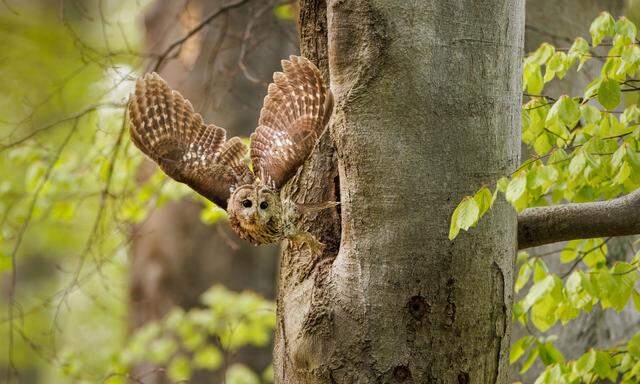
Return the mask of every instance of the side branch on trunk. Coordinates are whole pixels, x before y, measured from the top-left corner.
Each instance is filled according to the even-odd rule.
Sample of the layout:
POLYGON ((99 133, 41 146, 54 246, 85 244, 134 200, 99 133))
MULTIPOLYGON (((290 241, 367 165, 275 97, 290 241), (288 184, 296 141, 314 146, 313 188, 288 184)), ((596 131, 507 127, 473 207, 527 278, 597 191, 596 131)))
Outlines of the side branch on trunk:
POLYGON ((579 203, 527 209, 518 215, 518 248, 523 249, 556 242, 582 238, 621 236, 640 234, 640 189, 626 195, 612 200, 588 203, 579 203))

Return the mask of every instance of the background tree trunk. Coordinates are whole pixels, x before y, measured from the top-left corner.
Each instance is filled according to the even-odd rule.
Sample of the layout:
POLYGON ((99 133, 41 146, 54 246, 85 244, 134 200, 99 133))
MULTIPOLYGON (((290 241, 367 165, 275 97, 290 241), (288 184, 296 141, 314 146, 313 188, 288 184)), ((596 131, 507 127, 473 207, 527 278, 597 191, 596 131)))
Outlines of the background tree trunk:
MULTIPOLYGON (((251 289, 269 298, 274 297, 278 247, 253 247, 238 238, 224 221, 208 227, 200 221, 200 204, 184 200, 156 210, 145 223, 137 228, 133 237, 130 305, 131 327, 136 328, 151 320, 158 319, 174 306, 179 306, 187 309, 199 305, 199 296, 213 284, 220 283, 233 290, 251 289)), ((255 128, 261 104, 273 72, 280 68, 280 60, 297 51, 297 41, 294 23, 275 19, 271 3, 251 1, 247 5, 224 13, 210 23, 208 28, 184 43, 176 59, 167 61, 160 74, 174 87, 189 99, 205 119, 227 129, 229 136, 248 136, 255 128)), ((228 2, 222 1, 177 1, 161 0, 153 4, 145 18, 149 51, 160 52, 201 22, 204 17, 228 2)), ((235 359, 251 366, 260 372, 271 362, 271 351, 268 347, 260 350, 248 349, 235 359)), ((210 383, 213 377, 200 374, 190 380, 191 383, 204 382, 210 383)), ((145 376, 145 382, 162 382, 164 375, 160 373, 155 377, 145 376)))
MULTIPOLYGON (((520 74, 525 4, 521 1, 462 2, 426 1, 419 2, 358 0, 353 2, 329 1, 327 13, 329 66, 336 103, 331 129, 336 145, 339 166, 342 232, 338 256, 325 255, 310 272, 306 259, 285 253, 280 273, 279 320, 275 368, 278 383, 362 383, 385 382, 501 383, 506 382, 516 238, 515 212, 503 201, 498 202, 488 219, 470 234, 462 234, 452 243, 447 238, 450 215, 460 199, 515 168, 518 162, 521 87, 520 74)), ((318 1, 301 6, 303 14, 318 1)))

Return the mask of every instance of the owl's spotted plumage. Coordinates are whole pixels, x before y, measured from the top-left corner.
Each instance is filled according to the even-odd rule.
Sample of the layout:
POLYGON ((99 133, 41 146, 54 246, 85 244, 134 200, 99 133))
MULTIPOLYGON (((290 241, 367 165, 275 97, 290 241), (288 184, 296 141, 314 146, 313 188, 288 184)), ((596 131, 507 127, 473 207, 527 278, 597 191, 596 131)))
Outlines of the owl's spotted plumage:
POLYGON ((328 122, 332 108, 332 95, 324 84, 319 70, 304 57, 291 56, 289 60, 282 60, 283 72, 274 73, 274 83, 270 84, 260 115, 258 127, 251 136, 250 153, 253 171, 245 163, 247 148, 237 136, 226 141, 226 130, 212 124, 206 125, 199 114, 195 113, 190 102, 173 90, 154 72, 139 79, 129 104, 132 142, 158 164, 167 175, 190 186, 194 190, 228 211, 231 227, 243 238, 255 244, 273 243, 286 239, 296 243, 305 243, 317 251, 321 246, 312 236, 296 227, 300 214, 296 204, 281 194, 282 187, 308 157, 328 122))

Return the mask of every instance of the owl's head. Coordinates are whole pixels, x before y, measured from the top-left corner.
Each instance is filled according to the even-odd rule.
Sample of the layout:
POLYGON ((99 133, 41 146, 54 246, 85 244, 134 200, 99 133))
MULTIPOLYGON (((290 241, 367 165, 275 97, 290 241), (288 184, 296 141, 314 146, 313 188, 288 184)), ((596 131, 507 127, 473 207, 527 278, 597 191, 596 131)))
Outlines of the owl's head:
POLYGON ((242 236, 255 243, 269 243, 277 241, 268 237, 279 235, 279 225, 282 215, 282 205, 279 192, 260 184, 256 183, 249 185, 245 185, 238 188, 233 192, 229 199, 227 208, 231 225, 238 226, 239 232, 242 236))

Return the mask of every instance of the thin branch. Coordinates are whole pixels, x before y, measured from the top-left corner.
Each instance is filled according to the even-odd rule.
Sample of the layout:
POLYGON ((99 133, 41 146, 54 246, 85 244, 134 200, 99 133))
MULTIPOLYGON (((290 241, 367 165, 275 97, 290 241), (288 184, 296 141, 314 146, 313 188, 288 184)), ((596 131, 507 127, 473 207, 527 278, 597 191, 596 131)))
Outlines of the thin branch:
POLYGON ((613 237, 640 234, 640 189, 629 194, 612 200, 587 203, 575 203, 569 204, 527 209, 518 215, 518 249, 524 249, 541 245, 576 239, 604 237, 613 237))
POLYGON ((605 244, 607 244, 613 237, 609 237, 599 244, 595 246, 588 250, 579 252, 580 255, 571 266, 567 271, 560 276, 563 279, 570 275, 581 262, 590 254, 597 250, 601 250, 605 244))
POLYGON ((76 121, 82 117, 101 108, 123 108, 125 105, 121 103, 108 102, 99 104, 92 105, 81 111, 75 114, 45 125, 39 128, 34 130, 21 138, 7 144, 0 146, 0 152, 19 145, 32 138, 54 127, 67 122, 76 121))
POLYGON ((251 74, 245 62, 246 55, 247 51, 247 44, 252 35, 252 31, 256 23, 264 14, 268 10, 272 9, 274 5, 272 0, 263 7, 256 12, 252 17, 247 24, 243 35, 238 63, 238 67, 239 67, 246 78, 250 81, 255 84, 261 83, 260 79, 251 74))
POLYGON ((7 0, 2 0, 2 2, 6 9, 8 10, 15 15, 19 15, 19 13, 11 6, 9 4, 7 0))
POLYGON ((48 181, 53 171, 55 165, 58 161, 60 156, 78 127, 78 119, 71 128, 58 149, 55 155, 41 179, 28 208, 27 215, 21 226, 11 254, 11 276, 9 292, 8 307, 9 330, 8 351, 7 383, 13 374, 18 374, 13 359, 14 337, 14 326, 13 322, 14 318, 15 296, 15 292, 17 283, 17 254, 29 226, 42 190, 48 181))
POLYGON ((175 41, 165 49, 163 53, 160 54, 153 68, 155 72, 159 71, 163 63, 174 50, 178 47, 178 52, 186 41, 196 34, 206 26, 213 20, 220 15, 230 10, 242 6, 250 0, 239 0, 221 7, 205 18, 202 22, 192 29, 183 37, 175 41))

